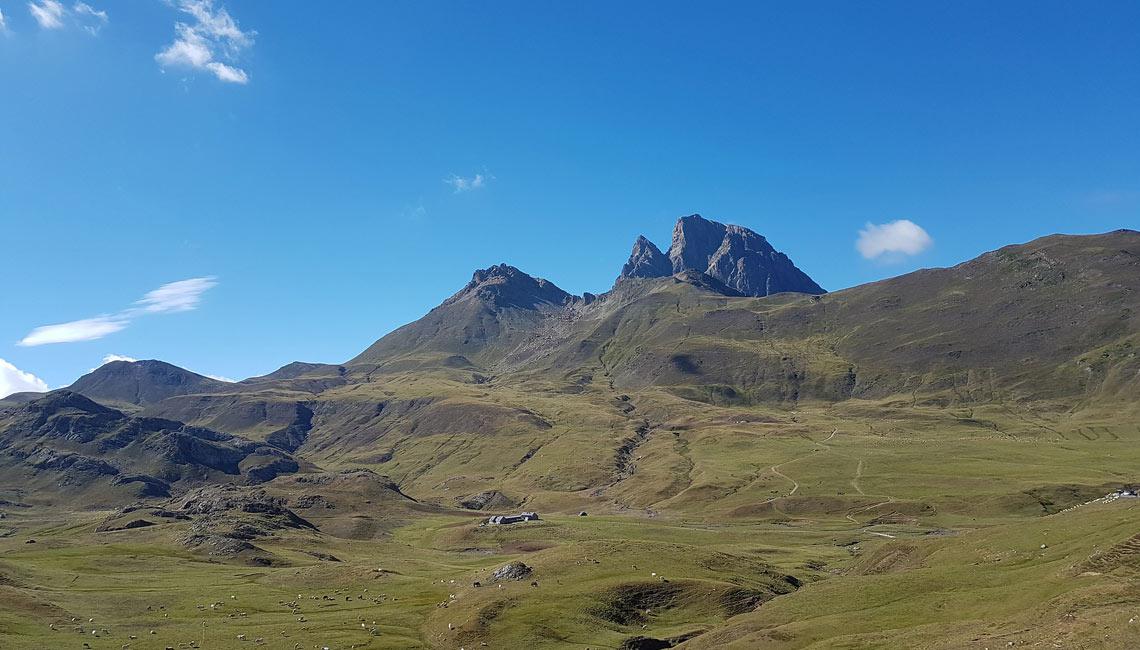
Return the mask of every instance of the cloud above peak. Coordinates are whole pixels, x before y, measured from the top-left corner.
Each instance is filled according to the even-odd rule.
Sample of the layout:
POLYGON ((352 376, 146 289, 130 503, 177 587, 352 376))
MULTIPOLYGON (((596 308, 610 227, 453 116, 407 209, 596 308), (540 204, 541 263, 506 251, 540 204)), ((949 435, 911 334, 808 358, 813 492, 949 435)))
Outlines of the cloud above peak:
POLYGON ((154 57, 164 70, 168 68, 185 68, 210 72, 219 80, 227 83, 246 84, 250 79, 245 70, 232 65, 242 53, 253 45, 254 31, 243 31, 224 7, 215 7, 212 0, 177 0, 176 7, 193 20, 175 23, 175 40, 154 57))
POLYGON ((105 365, 109 363, 117 361, 134 362, 138 361, 138 359, 124 355, 112 354, 106 354, 102 359, 101 365, 105 365))
POLYGON ((202 277, 168 283, 147 293, 131 307, 114 314, 104 315, 67 322, 36 327, 16 344, 25 347, 96 340, 123 330, 136 318, 143 315, 189 311, 197 308, 204 292, 218 284, 213 277, 202 277))
POLYGON ((47 383, 32 373, 23 371, 4 359, 0 358, 0 399, 19 392, 45 392, 49 389, 47 383))
POLYGON ((868 223, 859 232, 855 246, 861 255, 867 260, 889 260, 916 255, 928 249, 933 243, 933 238, 922 228, 911 221, 903 219, 881 224, 868 223))

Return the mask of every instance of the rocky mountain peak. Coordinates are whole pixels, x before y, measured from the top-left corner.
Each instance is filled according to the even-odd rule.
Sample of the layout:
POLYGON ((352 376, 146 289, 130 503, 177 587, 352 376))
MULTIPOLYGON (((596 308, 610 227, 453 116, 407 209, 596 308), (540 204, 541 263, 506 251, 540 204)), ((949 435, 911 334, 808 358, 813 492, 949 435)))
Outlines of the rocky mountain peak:
POLYGON ((672 268, 669 258, 654 244, 644 236, 639 236, 635 242, 628 261, 623 267, 620 278, 643 278, 662 277, 672 274, 672 268))
POLYGON ((500 264, 475 271, 471 281, 461 290, 446 301, 445 306, 471 297, 487 302, 496 307, 510 307, 534 309, 544 305, 561 306, 572 300, 573 296, 545 279, 533 277, 515 267, 505 264, 500 264))
POLYGON ((674 228, 671 245, 666 255, 644 237, 639 238, 620 277, 664 277, 689 271, 695 271, 715 279, 733 291, 748 296, 765 296, 782 292, 824 293, 823 289, 794 265, 786 255, 775 250, 764 237, 745 227, 724 224, 706 219, 697 214, 679 218, 674 228))
POLYGON ((709 260, 725 239, 727 228, 724 224, 704 219, 700 214, 693 214, 678 219, 674 226, 671 245, 668 252, 668 256, 672 265, 672 272, 677 273, 690 269, 703 271, 708 268, 709 260))

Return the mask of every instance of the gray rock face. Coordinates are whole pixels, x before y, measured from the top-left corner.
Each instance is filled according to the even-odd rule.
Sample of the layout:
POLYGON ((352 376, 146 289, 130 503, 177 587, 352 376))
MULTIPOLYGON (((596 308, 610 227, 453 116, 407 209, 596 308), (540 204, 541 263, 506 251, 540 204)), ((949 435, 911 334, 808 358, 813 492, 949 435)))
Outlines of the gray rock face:
POLYGON ((620 277, 664 277, 676 274, 699 272, 717 280, 732 291, 751 296, 765 296, 782 292, 795 292, 819 294, 826 292, 808 276, 795 266, 787 256, 775 250, 765 238, 749 229, 740 226, 723 224, 705 219, 698 214, 679 218, 674 228, 672 242, 667 255, 663 255, 657 247, 641 236, 635 244, 633 252, 620 277))
POLYGON ((654 244, 643 236, 639 236, 634 245, 628 261, 623 267, 620 277, 625 278, 650 278, 667 276, 672 274, 672 264, 667 256, 654 244))
POLYGON ((523 579, 532 573, 531 567, 519 561, 513 561, 499 568, 493 572, 491 578, 492 582, 518 581, 523 579))
POLYGON ((697 214, 680 218, 675 226, 669 256, 674 274, 688 269, 702 271, 733 289, 750 296, 765 296, 781 292, 824 293, 823 289, 794 265, 786 255, 775 250, 765 238, 747 228, 710 221, 697 214))

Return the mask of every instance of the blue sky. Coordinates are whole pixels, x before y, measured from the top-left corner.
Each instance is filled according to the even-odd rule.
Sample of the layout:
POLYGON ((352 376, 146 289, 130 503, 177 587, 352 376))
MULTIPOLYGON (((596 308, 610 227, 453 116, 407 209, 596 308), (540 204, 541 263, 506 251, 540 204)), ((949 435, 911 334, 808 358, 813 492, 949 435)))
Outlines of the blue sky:
POLYGON ((415 319, 463 285, 474 269, 505 261, 577 293, 608 289, 639 233, 666 247, 674 218, 693 212, 756 229, 830 291, 924 267, 952 265, 988 250, 1055 232, 1081 233, 1140 226, 1140 9, 1137 3, 703 3, 330 3, 164 0, 0 1, 0 239, 4 286, 0 294, 0 378, 23 387, 30 372, 51 387, 66 385, 110 355, 163 359, 202 373, 237 378, 264 373, 292 360, 343 362, 396 326, 415 319), (45 344, 42 326, 104 318, 100 339, 45 344), (921 229, 895 224, 858 249, 859 230, 904 220, 921 229))

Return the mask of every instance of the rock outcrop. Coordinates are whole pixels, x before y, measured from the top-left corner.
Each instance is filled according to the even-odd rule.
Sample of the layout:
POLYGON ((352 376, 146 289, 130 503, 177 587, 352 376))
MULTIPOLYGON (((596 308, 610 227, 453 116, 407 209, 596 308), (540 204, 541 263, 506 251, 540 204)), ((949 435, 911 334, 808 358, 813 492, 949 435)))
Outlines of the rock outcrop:
POLYGON ((533 573, 533 569, 524 563, 519 561, 514 561, 500 567, 493 572, 491 576, 491 581, 495 583, 521 580, 527 577, 533 573))
POLYGON ((647 278, 664 277, 672 274, 672 264, 667 256, 654 244, 644 236, 639 236, 635 242, 629 259, 623 267, 620 277, 625 278, 647 278))
POLYGON ((742 226, 727 225, 705 219, 698 214, 679 218, 674 228, 672 242, 667 255, 643 237, 639 237, 619 279, 665 277, 676 274, 698 272, 713 278, 740 295, 763 296, 784 292, 821 294, 826 292, 786 256, 773 248, 764 237, 742 226))

